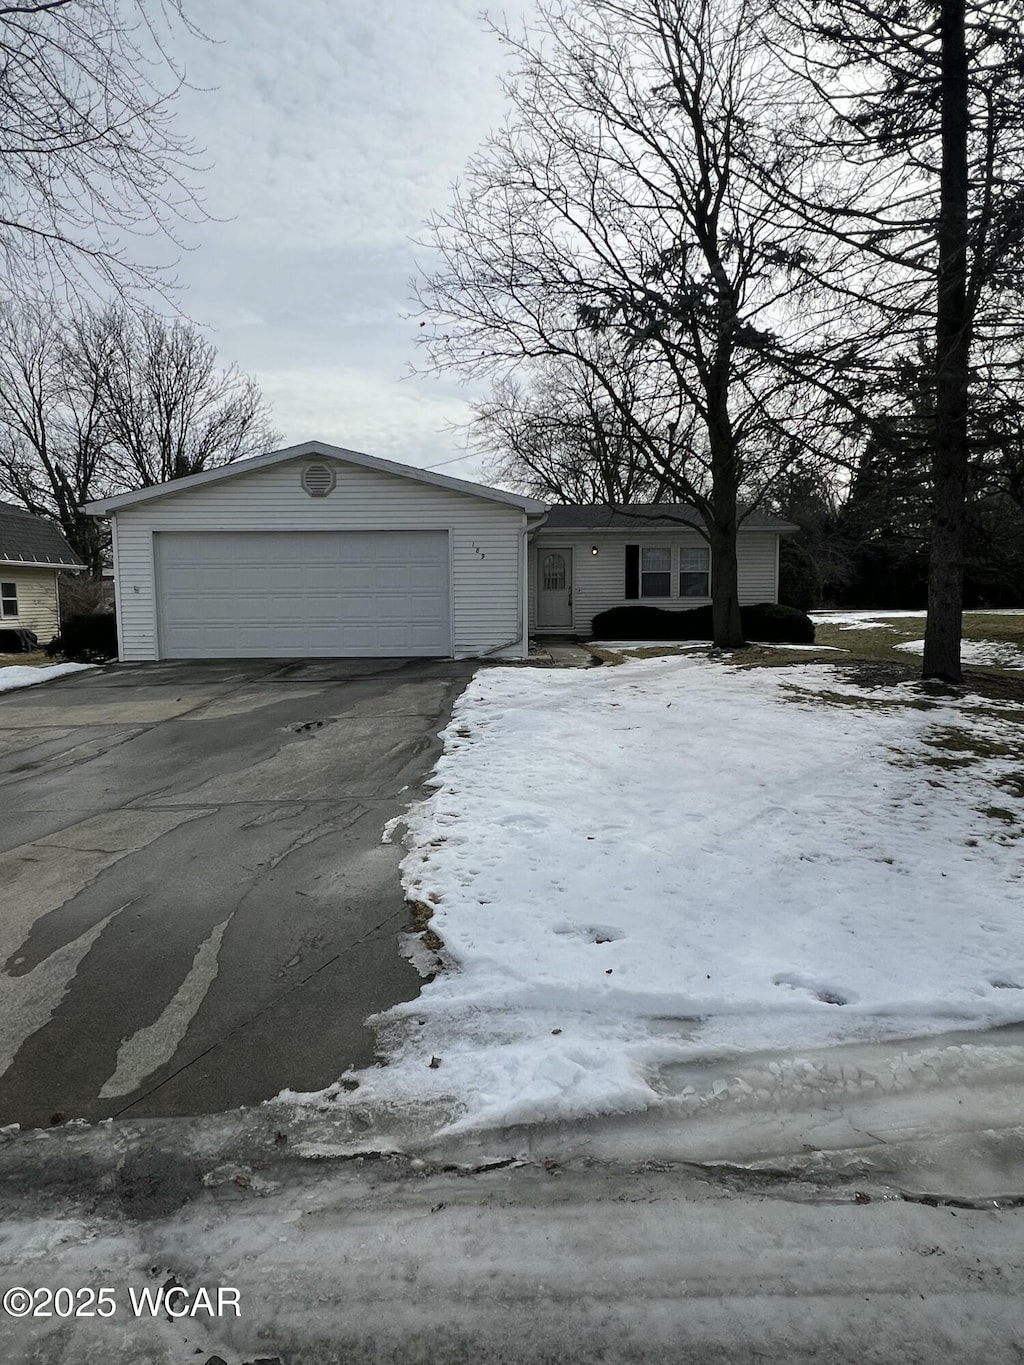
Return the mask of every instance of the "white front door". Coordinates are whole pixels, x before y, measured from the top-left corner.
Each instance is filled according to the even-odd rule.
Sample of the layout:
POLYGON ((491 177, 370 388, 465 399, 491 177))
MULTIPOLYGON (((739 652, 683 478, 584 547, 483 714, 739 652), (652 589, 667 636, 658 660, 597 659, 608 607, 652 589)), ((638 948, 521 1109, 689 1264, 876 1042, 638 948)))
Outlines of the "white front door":
POLYGON ((155 537, 161 658, 450 656, 451 642, 448 535, 445 531, 362 532, 160 532, 155 537))
POLYGON ((569 547, 537 547, 537 628, 571 627, 573 623, 572 598, 573 572, 573 550, 569 547))

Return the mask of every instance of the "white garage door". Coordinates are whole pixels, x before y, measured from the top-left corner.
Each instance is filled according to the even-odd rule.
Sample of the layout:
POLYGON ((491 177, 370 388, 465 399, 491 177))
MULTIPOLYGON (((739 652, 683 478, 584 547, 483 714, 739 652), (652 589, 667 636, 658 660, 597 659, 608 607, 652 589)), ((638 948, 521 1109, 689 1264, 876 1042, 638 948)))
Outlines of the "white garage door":
POLYGON ((155 535, 160 651, 162 658, 448 656, 451 652, 448 533, 428 532, 168 532, 155 535))

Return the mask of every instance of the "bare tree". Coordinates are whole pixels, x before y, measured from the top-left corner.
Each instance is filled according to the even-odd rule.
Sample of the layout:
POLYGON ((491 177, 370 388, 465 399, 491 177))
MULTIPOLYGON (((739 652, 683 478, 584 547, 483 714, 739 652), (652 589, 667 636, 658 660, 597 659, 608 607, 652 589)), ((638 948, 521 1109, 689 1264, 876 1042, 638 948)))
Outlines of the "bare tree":
POLYGON ((472 434, 478 447, 492 456, 489 478, 541 499, 553 498, 572 503, 617 505, 662 501, 668 492, 666 480, 651 473, 648 455, 635 434, 640 426, 652 434, 662 429, 665 441, 671 438, 671 423, 680 419, 671 400, 653 404, 636 367, 617 363, 607 346, 590 348, 590 360, 603 374, 599 382, 592 370, 566 357, 536 363, 525 377, 503 377, 496 382, 490 399, 477 405, 472 434), (614 402, 608 398, 609 387, 617 394, 614 402))
POLYGON ((742 643, 736 553, 741 493, 753 508, 793 457, 811 458, 816 437, 800 419, 801 379, 778 362, 785 327, 794 343, 799 325, 787 310, 792 247, 776 224, 774 206, 743 169, 760 158, 778 97, 777 66, 764 57, 753 25, 753 0, 555 0, 541 5, 536 26, 521 35, 495 30, 519 57, 519 72, 507 88, 514 109, 509 124, 475 157, 449 211, 431 221, 430 240, 440 262, 420 284, 424 339, 433 368, 473 375, 508 375, 526 362, 561 358, 587 371, 643 456, 647 477, 671 499, 697 507, 713 555, 714 639, 722 647, 742 643), (628 360, 646 394, 670 397, 671 421, 647 422, 650 406, 619 390, 620 364, 608 368, 595 358, 594 337, 628 360))
POLYGON ((102 398, 104 418, 119 478, 131 487, 144 487, 170 481, 270 449, 277 439, 257 384, 234 366, 219 368, 215 347, 203 338, 195 324, 179 319, 169 320, 152 313, 134 314, 116 305, 105 313, 113 344, 103 358, 102 398))
POLYGON ((33 3, 0 4, 0 246, 8 293, 25 299, 37 291, 117 293, 154 282, 161 271, 132 262, 127 240, 132 235, 174 234, 176 224, 202 213, 192 180, 198 168, 195 146, 172 130, 173 104, 184 77, 169 53, 171 38, 180 31, 199 34, 184 13, 184 0, 37 0, 33 3))
POLYGON ((111 343, 106 317, 94 313, 70 326, 49 306, 0 305, 0 488, 35 514, 55 520, 94 577, 100 574, 105 541, 103 524, 79 511, 85 503, 114 490, 117 474, 111 461, 103 409, 103 358, 111 343))
POLYGON ((763 35, 804 83, 805 97, 797 114, 786 112, 778 159, 761 162, 759 183, 772 184, 786 221, 799 220, 807 246, 797 265, 830 340, 827 347, 841 403, 863 414, 887 388, 896 401, 886 420, 897 417, 902 402, 891 379, 906 355, 927 345, 932 358, 931 541, 924 675, 959 681, 965 511, 970 483, 972 393, 1020 380, 1017 344, 1024 328, 1024 38, 1019 0, 917 0, 881 7, 872 0, 773 0, 773 17, 787 20, 782 42, 776 27, 763 35), (813 158, 814 170, 795 184, 784 165, 791 155, 813 158))
POLYGON ((79 510, 85 503, 109 494, 168 481, 269 449, 277 441, 257 384, 233 367, 218 367, 215 350, 192 323, 132 313, 120 306, 84 310, 67 319, 45 304, 33 306, 0 305, 0 488, 36 514, 53 518, 95 575, 102 569, 102 525, 79 510))

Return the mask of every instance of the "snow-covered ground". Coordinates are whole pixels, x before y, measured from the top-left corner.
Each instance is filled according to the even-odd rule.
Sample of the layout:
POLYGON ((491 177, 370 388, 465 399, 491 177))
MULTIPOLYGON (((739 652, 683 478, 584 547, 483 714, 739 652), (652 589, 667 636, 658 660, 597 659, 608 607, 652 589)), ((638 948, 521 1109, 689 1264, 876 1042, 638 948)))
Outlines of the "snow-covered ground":
MULTIPOLYGON (((1009 669, 1024 669, 1024 651, 1010 642, 1001 641, 970 640, 964 639, 961 643, 961 658, 964 663, 993 666, 1009 669)), ((920 655, 924 652, 924 639, 895 643, 894 649, 920 655)))
MULTIPOLYGON (((709 651, 713 646, 707 641, 692 642, 663 640, 644 642, 631 641, 622 643, 599 641, 593 642, 600 648, 629 655, 641 650, 662 649, 675 651, 696 650, 709 651)), ((757 648, 782 649, 794 651, 846 652, 834 646, 826 646, 789 643, 765 642, 751 641, 757 648)))
POLYGON ((61 676, 95 667, 93 665, 74 663, 66 663, 46 666, 16 665, 0 668, 0 692, 15 690, 45 682, 61 676))
MULTIPOLYGON (((987 1026, 1024 1019, 1024 946, 1019 931, 1024 875, 1019 835, 1024 802, 989 781, 1015 766, 1005 758, 980 758, 966 767, 925 766, 929 734, 962 721, 981 737, 1006 739, 996 718, 939 705, 923 710, 914 684, 862 694, 829 665, 748 671, 689 654, 591 670, 490 669, 479 672, 455 707, 432 798, 410 812, 403 875, 408 897, 431 907, 443 967, 417 998, 380 1021, 389 1065, 360 1074, 359 1103, 447 1102, 456 1119, 451 1131, 641 1109, 680 1096, 679 1067, 708 1059, 987 1026)), ((438 964, 417 938, 414 951, 424 967, 438 964)))
POLYGON ((876 610, 817 611, 809 613, 814 623, 835 625, 849 629, 862 629, 885 626, 888 620, 897 619, 926 619, 926 612, 922 610, 876 610))

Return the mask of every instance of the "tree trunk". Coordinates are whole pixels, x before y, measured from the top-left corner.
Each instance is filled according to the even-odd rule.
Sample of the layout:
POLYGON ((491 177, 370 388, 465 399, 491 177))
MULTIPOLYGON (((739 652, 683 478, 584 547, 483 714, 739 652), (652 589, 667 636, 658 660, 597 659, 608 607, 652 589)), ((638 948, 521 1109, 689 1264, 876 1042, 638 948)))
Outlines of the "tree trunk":
POLYGON ((968 64, 965 40, 965 0, 941 0, 942 80, 941 103, 942 160, 940 182, 941 203, 938 230, 938 278, 936 332, 936 392, 934 446, 932 464, 933 495, 927 615, 922 676, 961 682, 960 646, 962 626, 964 530, 966 511, 968 464, 968 410, 971 339, 967 300, 968 194, 968 64))
POLYGON ((745 643, 738 598, 737 531, 735 512, 725 524, 711 524, 708 528, 711 552, 713 641, 716 647, 729 649, 741 647, 745 643))

